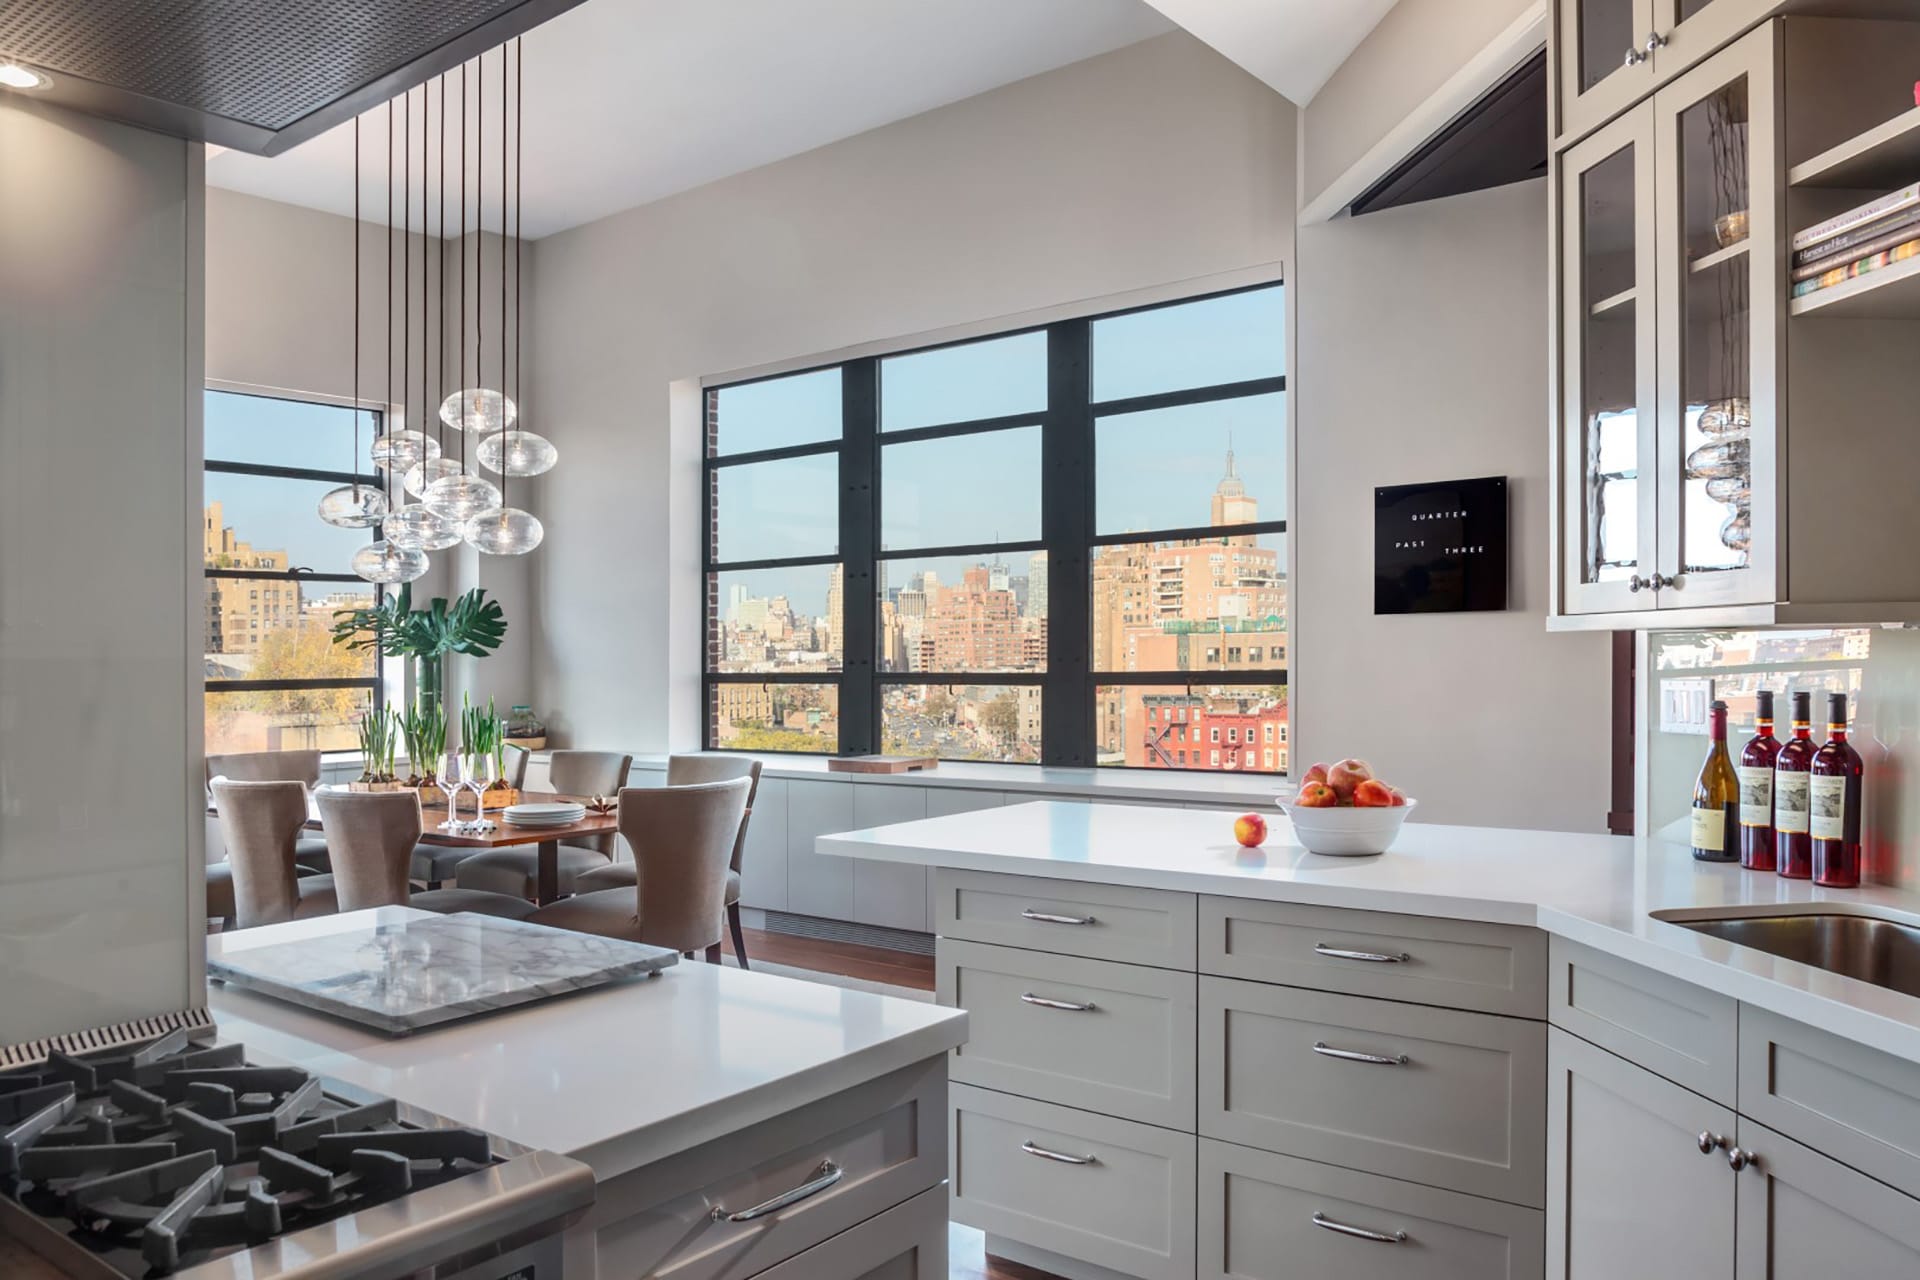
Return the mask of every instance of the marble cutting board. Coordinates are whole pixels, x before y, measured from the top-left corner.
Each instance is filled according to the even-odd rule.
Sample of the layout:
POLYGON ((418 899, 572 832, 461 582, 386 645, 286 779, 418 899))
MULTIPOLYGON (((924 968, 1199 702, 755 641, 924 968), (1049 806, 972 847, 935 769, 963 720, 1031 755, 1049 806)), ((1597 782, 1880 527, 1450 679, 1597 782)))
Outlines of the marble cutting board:
POLYGON ((655 974, 681 958, 671 950, 477 914, 437 914, 404 907, 381 908, 211 935, 208 939, 207 976, 214 980, 399 1035, 453 1020, 503 1010, 624 979, 655 974))

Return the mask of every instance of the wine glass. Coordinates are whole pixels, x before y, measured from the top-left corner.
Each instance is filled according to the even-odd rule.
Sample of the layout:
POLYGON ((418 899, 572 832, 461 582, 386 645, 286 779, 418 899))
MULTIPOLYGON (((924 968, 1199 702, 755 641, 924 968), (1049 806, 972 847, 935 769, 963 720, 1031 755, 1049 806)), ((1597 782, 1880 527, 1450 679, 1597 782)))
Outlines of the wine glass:
POLYGON ((475 793, 475 814, 474 825, 483 827, 485 823, 483 794, 499 776, 496 762, 490 753, 475 753, 468 757, 464 784, 475 793))
POLYGON ((464 756, 456 751, 446 751, 437 758, 437 786, 447 795, 448 809, 447 819, 438 825, 440 830, 453 831, 459 827, 458 816, 458 796, 465 786, 464 756))

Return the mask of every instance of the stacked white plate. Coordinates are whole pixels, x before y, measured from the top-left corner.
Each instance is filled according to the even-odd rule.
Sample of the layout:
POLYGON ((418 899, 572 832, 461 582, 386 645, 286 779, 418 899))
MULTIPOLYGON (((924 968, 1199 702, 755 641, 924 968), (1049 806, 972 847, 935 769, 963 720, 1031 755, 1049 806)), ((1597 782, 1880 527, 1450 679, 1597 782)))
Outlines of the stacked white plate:
POLYGON ((501 813, 505 821, 516 826, 537 827, 547 826, 562 827, 581 821, 586 815, 586 805, 576 802, 545 802, 541 803, 522 803, 509 806, 501 813))

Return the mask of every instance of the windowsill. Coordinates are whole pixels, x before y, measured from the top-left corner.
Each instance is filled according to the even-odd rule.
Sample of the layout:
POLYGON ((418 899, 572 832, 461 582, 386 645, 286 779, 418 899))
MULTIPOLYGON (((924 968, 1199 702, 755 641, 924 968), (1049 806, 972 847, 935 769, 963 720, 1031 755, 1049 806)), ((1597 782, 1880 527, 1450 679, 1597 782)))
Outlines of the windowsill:
MULTIPOLYGON (((826 756, 759 754, 765 777, 843 782, 859 785, 935 787, 1025 793, 1035 800, 1053 797, 1174 804, 1269 805, 1286 793, 1288 786, 1285 775, 1181 773, 1134 769, 1070 768, 950 761, 930 770, 892 774, 861 774, 828 771, 826 756)), ((636 769, 664 770, 667 756, 662 753, 635 756, 636 769)), ((548 752, 537 752, 534 758, 545 761, 548 752)))

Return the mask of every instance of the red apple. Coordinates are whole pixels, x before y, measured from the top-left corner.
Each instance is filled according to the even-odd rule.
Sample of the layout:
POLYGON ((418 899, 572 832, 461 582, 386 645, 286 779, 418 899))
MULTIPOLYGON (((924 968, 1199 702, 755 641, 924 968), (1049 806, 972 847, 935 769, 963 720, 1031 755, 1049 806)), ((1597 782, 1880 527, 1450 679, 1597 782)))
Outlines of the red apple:
POLYGON ((1234 821, 1234 837, 1241 846, 1250 848, 1262 845, 1267 835, 1267 822, 1261 814, 1251 812, 1242 815, 1234 821))
POLYGON ((1343 803, 1351 802, 1356 788, 1360 783, 1373 777, 1369 766, 1363 761, 1352 757, 1335 763, 1328 772, 1326 781, 1343 803))
POLYGON ((1394 804, 1392 787, 1377 779, 1369 778, 1357 784, 1353 796, 1353 802, 1356 807, 1390 807, 1394 804))
POLYGON ((1337 795, 1326 782, 1311 781, 1302 786, 1293 803, 1300 808, 1336 807, 1339 802, 1337 795))
POLYGON ((1408 803, 1407 796, 1397 787, 1390 787, 1391 797, 1391 807, 1405 807, 1408 803))
POLYGON ((1328 781, 1328 766, 1323 763, 1314 763, 1306 772, 1302 780, 1302 784, 1317 782, 1324 783, 1328 781))

